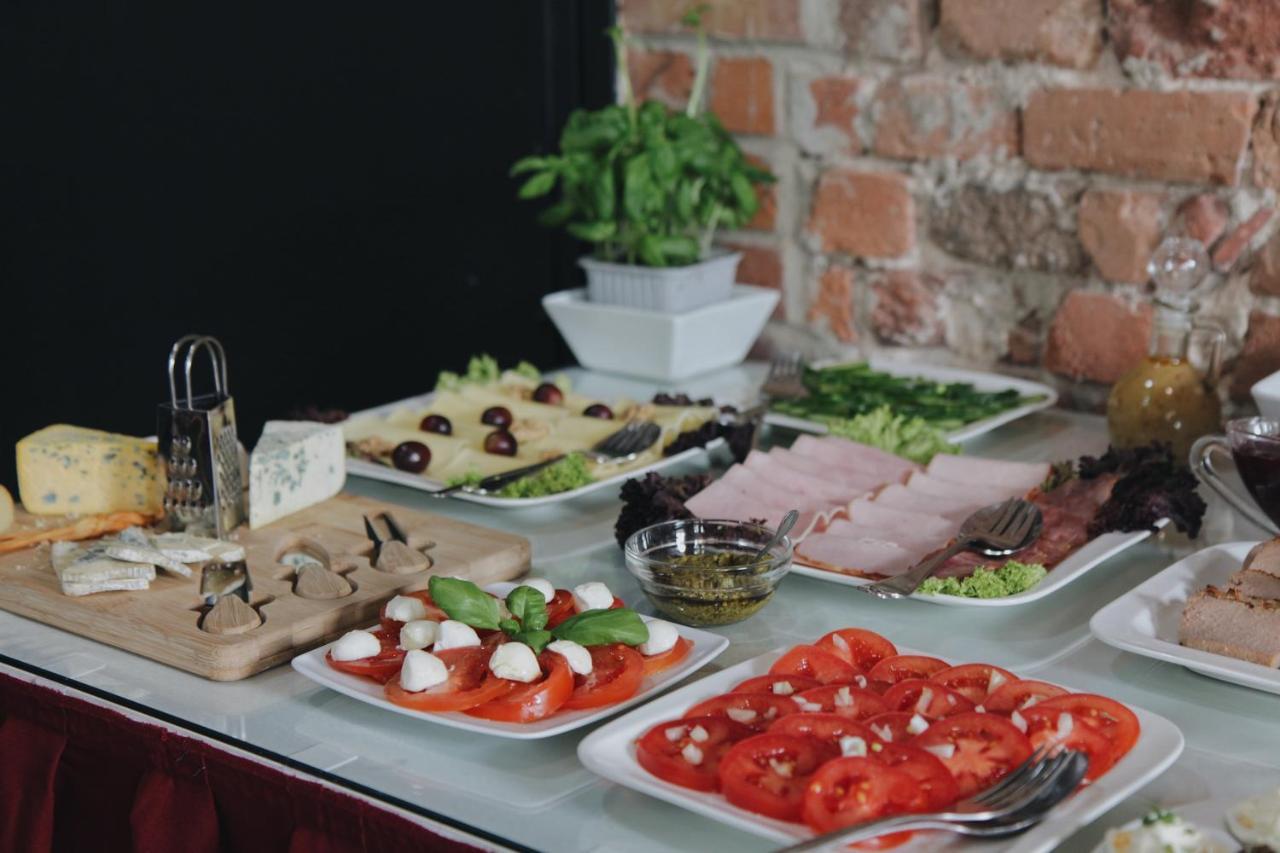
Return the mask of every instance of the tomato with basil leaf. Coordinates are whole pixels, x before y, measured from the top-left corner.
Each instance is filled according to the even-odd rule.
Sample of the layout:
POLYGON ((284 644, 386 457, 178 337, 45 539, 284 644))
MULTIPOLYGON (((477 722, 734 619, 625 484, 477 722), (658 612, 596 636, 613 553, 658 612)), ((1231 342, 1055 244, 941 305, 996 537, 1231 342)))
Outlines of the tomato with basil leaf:
POLYGON ((405 655, 405 650, 398 647, 399 627, 394 628, 382 628, 371 632, 378 639, 381 647, 379 653, 371 657, 347 661, 337 660, 332 657, 331 651, 325 653, 325 660, 333 669, 349 674, 364 677, 383 684, 398 675, 405 655))
POLYGON ((803 712, 833 713, 859 720, 885 713, 890 710, 884 699, 875 693, 845 684, 846 685, 825 685, 796 694, 793 698, 803 712))
POLYGON ((1067 695, 1065 689, 1043 681, 1027 680, 1017 680, 1000 686, 987 697, 983 704, 987 712, 1009 714, 1016 710, 1029 707, 1039 702, 1058 696, 1067 695))
POLYGON ((793 674, 815 679, 822 684, 841 683, 852 683, 860 673, 856 667, 847 660, 838 656, 831 651, 814 645, 801 644, 794 647, 777 660, 770 668, 769 674, 793 674))
POLYGON ((467 647, 439 651, 434 653, 445 665, 448 671, 447 682, 420 692, 405 691, 395 679, 384 684, 384 693, 389 700, 399 705, 421 711, 464 711, 490 702, 511 691, 514 683, 493 675, 488 666, 491 650, 483 647, 467 647))
POLYGON ((526 723, 546 718, 561 708, 574 692, 574 677, 565 658, 557 653, 545 652, 539 656, 539 664, 542 671, 539 678, 530 683, 506 682, 510 687, 509 691, 490 701, 465 710, 468 715, 496 721, 526 723))
POLYGON ((1011 672, 989 664, 974 663, 951 667, 932 674, 930 680, 948 687, 976 704, 983 704, 987 696, 999 686, 1018 680, 1011 672))
POLYGON ((731 691, 737 693, 769 693, 781 696, 791 696, 806 690, 821 686, 820 682, 813 678, 792 674, 768 674, 750 678, 735 686, 731 691))
POLYGON ((685 716, 727 716, 736 721, 760 730, 766 728, 777 718, 799 712, 799 706, 788 697, 759 693, 729 693, 710 698, 693 706, 686 712, 685 716))
POLYGON ((908 679, 893 686, 882 696, 889 710, 918 714, 930 721, 974 710, 975 705, 969 699, 945 686, 935 682, 916 679, 908 679))
POLYGON ((1013 770, 1032 754, 1032 746, 1027 737, 1009 720, 999 715, 974 712, 955 715, 935 722, 911 744, 933 753, 951 773, 958 787, 957 796, 966 797, 985 789, 1013 770))
POLYGON ((872 631, 856 628, 845 628, 830 632, 818 640, 817 646, 834 654, 852 665, 860 672, 867 672, 882 660, 898 654, 896 647, 889 640, 872 631))
POLYGON ((634 648, 621 644, 588 647, 592 662, 592 670, 588 675, 575 675, 575 684, 572 694, 561 707, 566 710, 575 710, 600 707, 615 704, 631 697, 638 691, 644 676, 645 660, 634 648))
POLYGON ((796 821, 800 819, 805 790, 814 771, 838 754, 830 745, 813 738, 765 733, 738 742, 724 755, 719 768, 721 789, 730 803, 753 812, 781 820, 796 821))
POLYGON ((881 693, 898 682, 909 679, 927 679, 935 673, 948 668, 949 664, 937 658, 921 655, 895 655, 881 660, 867 672, 867 678, 870 683, 870 688, 881 693))
POLYGON ((677 639, 674 646, 667 651, 654 655, 643 656, 643 675, 651 676, 670 668, 687 658, 693 647, 693 642, 682 636, 677 639))
POLYGON ((636 742, 636 756, 638 763, 648 771, 662 780, 682 787, 703 791, 716 791, 720 787, 719 767, 724 754, 737 742, 753 735, 755 730, 726 717, 714 716, 685 718, 660 724, 652 728, 636 742))

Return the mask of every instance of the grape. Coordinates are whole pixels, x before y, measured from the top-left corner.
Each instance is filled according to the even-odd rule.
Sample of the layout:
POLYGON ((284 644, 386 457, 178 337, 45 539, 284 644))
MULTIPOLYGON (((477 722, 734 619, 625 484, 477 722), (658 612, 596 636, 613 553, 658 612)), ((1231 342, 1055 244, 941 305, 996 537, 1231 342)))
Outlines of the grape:
POLYGON ((392 461, 395 468, 414 473, 421 473, 427 469, 431 460, 431 452, 428 446, 420 442, 414 441, 406 441, 396 446, 392 453, 392 461))

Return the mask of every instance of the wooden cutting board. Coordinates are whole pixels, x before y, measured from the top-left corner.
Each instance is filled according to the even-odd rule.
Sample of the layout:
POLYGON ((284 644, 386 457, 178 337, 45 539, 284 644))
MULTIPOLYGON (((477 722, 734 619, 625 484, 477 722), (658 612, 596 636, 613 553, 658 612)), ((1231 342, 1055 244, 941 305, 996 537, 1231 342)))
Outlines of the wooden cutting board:
MULTIPOLYGON (((161 662, 219 682, 242 679, 286 661, 349 630, 375 623, 383 604, 397 593, 425 588, 432 574, 463 576, 481 585, 512 579, 528 571, 531 549, 526 538, 363 497, 340 495, 259 530, 239 529, 231 538, 244 546, 253 589, 250 603, 262 617, 262 624, 241 634, 212 634, 201 627, 207 609, 200 595, 200 569, 188 580, 160 570, 148 590, 107 592, 74 598, 61 593, 47 544, 0 557, 0 608, 161 662), (428 556, 430 568, 402 575, 383 571, 369 564, 372 544, 366 537, 361 516, 389 512, 408 537, 410 547, 428 556), (307 598, 295 593, 295 570, 279 559, 296 551, 327 557, 330 567, 354 588, 348 596, 326 599, 307 598)), ((19 510, 14 528, 37 525, 39 520, 19 510)))

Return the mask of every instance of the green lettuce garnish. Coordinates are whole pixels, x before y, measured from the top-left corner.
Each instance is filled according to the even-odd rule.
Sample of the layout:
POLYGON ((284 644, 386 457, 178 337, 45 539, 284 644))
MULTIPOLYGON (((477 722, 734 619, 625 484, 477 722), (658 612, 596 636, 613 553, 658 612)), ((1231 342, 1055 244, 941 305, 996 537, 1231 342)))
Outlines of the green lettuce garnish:
POLYGON ((529 362, 522 360, 512 370, 513 373, 533 381, 537 382, 541 381, 541 372, 536 366, 529 362))
POLYGON ((1023 592, 1039 583, 1048 573, 1042 564, 1029 564, 1011 560, 994 570, 981 567, 976 568, 970 576, 963 578, 928 578, 917 589, 918 593, 928 595, 949 595, 984 599, 1004 597, 1023 592))
POLYGON ((446 482, 446 487, 465 486, 477 486, 484 477, 481 473, 473 469, 463 474, 452 477, 446 482))
POLYGON ((441 371, 438 375, 436 386, 436 390, 456 390, 460 387, 467 384, 489 384, 497 381, 501 373, 497 360, 487 354, 481 354, 470 358, 465 374, 461 375, 450 371, 441 371))
POLYGON ((960 448, 947 440, 945 434, 922 418, 897 415, 887 406, 882 406, 870 412, 850 418, 822 417, 817 419, 827 426, 831 434, 843 437, 881 449, 921 464, 926 464, 936 453, 958 453, 960 448))
POLYGON ((516 498, 539 497, 569 491, 595 482, 587 467, 586 458, 580 453, 571 453, 561 460, 528 476, 509 484, 501 489, 498 493, 501 497, 516 498))

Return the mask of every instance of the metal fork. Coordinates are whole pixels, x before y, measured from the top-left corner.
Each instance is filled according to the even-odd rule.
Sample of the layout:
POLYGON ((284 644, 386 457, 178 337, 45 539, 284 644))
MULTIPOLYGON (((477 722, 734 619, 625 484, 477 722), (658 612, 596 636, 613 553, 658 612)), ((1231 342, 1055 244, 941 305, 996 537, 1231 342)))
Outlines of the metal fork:
POLYGON ((1051 809, 1074 791, 1087 770, 1087 759, 1083 752, 1064 750, 1050 757, 1042 749, 991 788, 955 805, 949 811, 925 814, 904 814, 835 831, 786 848, 779 853, 805 853, 837 844, 844 845, 894 832, 917 830, 940 830, 973 837, 1002 837, 1024 831, 1042 820, 1051 809))
POLYGON ((957 537, 945 548, 931 555, 912 569, 900 575, 857 588, 867 593, 883 599, 894 599, 909 596, 949 558, 962 550, 975 550, 988 556, 1007 556, 1027 546, 1039 536, 1043 522, 1040 510, 1031 502, 1018 498, 1012 498, 1004 502, 977 510, 964 522, 957 537))
POLYGON ((802 355, 798 353, 776 355, 771 363, 769 374, 761 388, 761 392, 768 402, 780 399, 799 399, 809 396, 809 391, 803 383, 803 379, 805 363, 802 355))
MULTIPOLYGON (((590 448, 579 452, 592 458, 599 463, 625 463, 633 460, 657 442, 661 435, 661 426, 651 421, 631 421, 590 448)), ((497 491, 509 484, 539 471, 565 458, 566 454, 559 455, 519 468, 486 477, 472 485, 463 483, 430 492, 434 497, 446 497, 463 489, 482 493, 497 491)))

